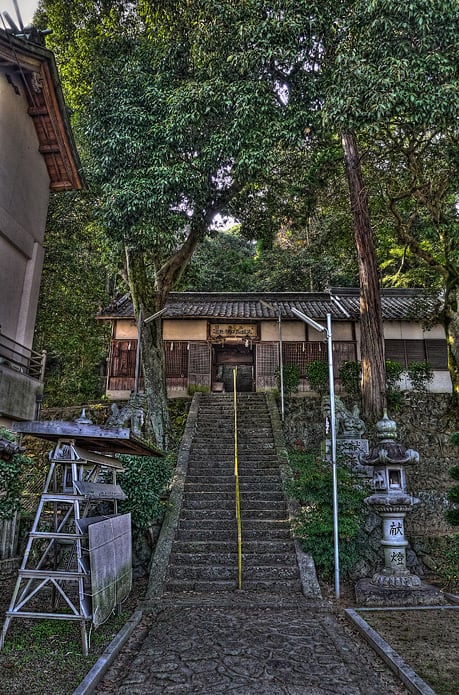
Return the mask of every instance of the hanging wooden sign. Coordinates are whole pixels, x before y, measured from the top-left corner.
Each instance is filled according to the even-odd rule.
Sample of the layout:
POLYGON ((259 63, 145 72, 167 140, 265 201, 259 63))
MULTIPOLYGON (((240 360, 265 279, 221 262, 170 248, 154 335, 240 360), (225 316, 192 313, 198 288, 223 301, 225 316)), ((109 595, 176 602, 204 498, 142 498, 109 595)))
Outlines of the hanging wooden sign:
POLYGON ((213 338, 256 338, 258 334, 257 328, 257 324, 218 323, 220 324, 210 324, 210 337, 213 338))

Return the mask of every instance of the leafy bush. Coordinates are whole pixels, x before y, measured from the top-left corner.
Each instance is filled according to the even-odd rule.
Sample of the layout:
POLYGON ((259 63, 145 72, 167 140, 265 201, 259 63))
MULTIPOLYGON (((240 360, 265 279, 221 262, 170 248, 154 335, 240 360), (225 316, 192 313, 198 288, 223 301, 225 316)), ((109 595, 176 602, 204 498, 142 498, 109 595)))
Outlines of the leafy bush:
POLYGON ((398 383, 404 371, 402 365, 398 362, 390 360, 386 360, 385 364, 386 368, 386 394, 388 406, 396 410, 400 408, 402 401, 402 394, 398 383))
MULTIPOLYGON (((448 492, 448 499, 452 504, 456 505, 454 508, 450 509, 445 512, 445 517, 448 522, 449 523, 454 526, 459 526, 459 484, 455 484, 448 492)), ((451 478, 456 481, 459 481, 459 466, 453 466, 449 471, 451 478)), ((459 432, 454 432, 451 436, 451 444, 458 446, 459 444, 459 432)))
POLYGON ((118 475, 118 481, 126 495, 128 499, 120 504, 120 513, 126 513, 131 512, 133 526, 139 530, 146 530, 154 520, 161 515, 161 497, 170 480, 172 472, 172 461, 168 457, 160 458, 124 455, 118 456, 125 467, 125 472, 118 475))
MULTIPOLYGON (((22 474, 24 469, 33 463, 30 458, 21 453, 16 453, 11 456, 10 460, 5 460, 0 457, 0 519, 8 519, 12 517, 15 512, 20 510, 21 495, 22 489, 22 474)), ((9 431, 0 427, 0 436, 11 442, 15 442, 15 436, 9 431)))
POLYGON ((361 397, 361 363, 358 361, 346 361, 341 366, 339 370, 339 378, 342 386, 349 397, 359 402, 361 397))
POLYGON ((188 384, 187 392, 189 396, 193 396, 196 393, 209 393, 210 391, 210 387, 199 384, 190 384, 189 386, 188 384))
POLYGON ((452 536, 447 536, 437 539, 435 550, 431 553, 435 564, 435 572, 441 581, 445 589, 456 592, 459 588, 459 533, 452 536))
POLYGON ((433 378, 433 372, 429 362, 411 362, 406 370, 413 389, 417 393, 425 393, 427 390, 427 384, 431 382, 433 378))
MULTIPOLYGON (((283 388, 285 394, 291 394, 297 392, 300 381, 301 375, 301 371, 299 366, 295 364, 287 364, 283 366, 283 388)), ((280 391, 280 370, 278 367, 276 370, 276 376, 278 388, 280 391)))
MULTIPOLYGON (((300 507, 295 520, 295 532, 305 551, 313 556, 319 574, 328 579, 334 575, 334 546, 332 473, 330 464, 322 460, 317 454, 295 451, 288 453, 293 474, 289 492, 298 502, 300 507)), ((348 469, 338 466, 337 473, 339 489, 338 501, 339 511, 339 552, 340 568, 343 575, 349 574, 357 562, 361 559, 363 549, 362 530, 367 513, 363 500, 369 493, 357 480, 348 469)))
POLYGON ((306 365, 305 372, 311 389, 322 395, 327 391, 329 380, 329 371, 327 362, 320 360, 314 360, 306 365))

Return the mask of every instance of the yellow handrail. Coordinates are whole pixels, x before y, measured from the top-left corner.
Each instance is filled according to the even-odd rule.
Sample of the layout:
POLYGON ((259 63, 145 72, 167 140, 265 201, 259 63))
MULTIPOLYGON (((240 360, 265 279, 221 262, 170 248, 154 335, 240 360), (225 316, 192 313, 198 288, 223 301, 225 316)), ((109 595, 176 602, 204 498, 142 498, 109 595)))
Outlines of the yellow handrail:
POLYGON ((237 410, 237 366, 233 370, 233 381, 234 403, 234 462, 236 509, 237 532, 238 550, 238 588, 242 589, 242 534, 241 521, 240 498, 239 481, 238 458, 238 433, 237 410))

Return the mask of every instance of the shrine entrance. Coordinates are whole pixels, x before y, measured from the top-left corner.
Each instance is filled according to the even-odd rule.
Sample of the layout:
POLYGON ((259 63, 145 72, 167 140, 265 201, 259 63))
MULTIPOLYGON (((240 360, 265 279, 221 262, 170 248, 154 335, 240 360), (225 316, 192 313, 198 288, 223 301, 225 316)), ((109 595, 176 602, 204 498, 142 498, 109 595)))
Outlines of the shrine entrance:
POLYGON ((237 367, 237 378, 236 387, 238 392, 250 392, 254 390, 254 348, 242 343, 234 344, 215 345, 213 351, 213 390, 218 391, 233 392, 234 388, 233 373, 234 367, 237 367))

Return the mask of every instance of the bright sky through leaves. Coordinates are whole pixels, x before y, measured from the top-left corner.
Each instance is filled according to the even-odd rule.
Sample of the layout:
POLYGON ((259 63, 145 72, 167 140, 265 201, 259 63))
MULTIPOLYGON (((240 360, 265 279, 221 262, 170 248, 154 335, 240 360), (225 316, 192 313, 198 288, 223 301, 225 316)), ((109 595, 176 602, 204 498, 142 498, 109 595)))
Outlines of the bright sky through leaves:
MULTIPOLYGON (((38 0, 18 0, 18 4, 24 26, 25 25, 32 23, 32 19, 38 5, 38 0)), ((17 17, 14 4, 11 0, 0 0, 0 10, 2 14, 5 10, 11 16, 15 23, 17 23, 17 17)))

